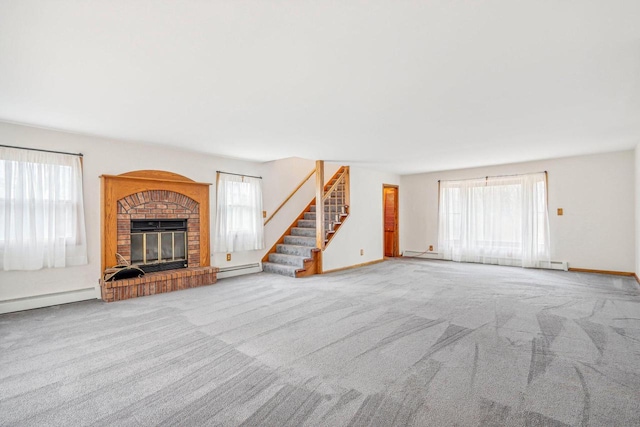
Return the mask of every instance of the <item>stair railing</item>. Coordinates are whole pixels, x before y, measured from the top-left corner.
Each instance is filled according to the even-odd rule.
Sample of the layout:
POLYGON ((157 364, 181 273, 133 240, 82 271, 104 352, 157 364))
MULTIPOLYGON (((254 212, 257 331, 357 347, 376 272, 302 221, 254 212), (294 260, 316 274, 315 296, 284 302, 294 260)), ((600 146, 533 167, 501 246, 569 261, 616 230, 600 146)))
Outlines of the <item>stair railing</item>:
MULTIPOLYGON (((348 217, 350 200, 350 189, 349 166, 342 166, 331 178, 336 180, 325 190, 329 184, 325 185, 324 174, 324 161, 317 159, 315 167, 274 211, 264 222, 265 226, 310 178, 315 174, 315 198, 307 206, 307 210, 315 205, 316 245, 312 251, 313 257, 313 264, 307 274, 319 274, 323 273, 322 260, 322 252, 344 219, 348 217), (328 223, 325 231, 325 218, 328 223), (328 214, 325 216, 325 209, 328 214)), ((264 256, 262 262, 269 262, 269 255, 276 252, 278 244, 283 243, 286 236, 296 224, 297 220, 304 218, 302 213, 298 218, 264 256)), ((302 277, 298 275, 298 270, 295 277, 302 277)))
POLYGON ((335 232, 334 228, 337 223, 341 223, 343 216, 346 216, 350 202, 349 167, 345 166, 335 182, 325 193, 322 199, 322 204, 325 213, 324 224, 323 223, 325 240, 327 239, 329 234, 335 232))
POLYGON ((295 194, 315 173, 317 169, 313 168, 307 175, 298 185, 287 197, 273 212, 264 222, 264 225, 267 225, 268 221, 269 223, 279 211, 295 194))

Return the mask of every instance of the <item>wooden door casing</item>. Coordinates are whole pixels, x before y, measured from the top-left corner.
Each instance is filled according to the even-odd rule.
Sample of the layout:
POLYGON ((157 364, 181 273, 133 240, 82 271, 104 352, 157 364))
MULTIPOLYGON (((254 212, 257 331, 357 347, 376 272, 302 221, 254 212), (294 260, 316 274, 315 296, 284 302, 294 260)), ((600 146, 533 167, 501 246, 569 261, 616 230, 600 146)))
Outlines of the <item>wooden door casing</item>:
POLYGON ((383 207, 384 229, 384 256, 389 257, 394 257, 398 256, 398 188, 394 186, 385 186, 383 188, 383 207))

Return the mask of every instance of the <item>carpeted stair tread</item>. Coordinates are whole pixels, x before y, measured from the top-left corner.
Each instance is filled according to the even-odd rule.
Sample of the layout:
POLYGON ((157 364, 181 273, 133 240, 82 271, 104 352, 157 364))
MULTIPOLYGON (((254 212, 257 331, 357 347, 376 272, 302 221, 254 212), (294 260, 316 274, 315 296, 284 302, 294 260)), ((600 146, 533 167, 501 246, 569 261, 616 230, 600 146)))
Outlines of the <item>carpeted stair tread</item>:
POLYGON ((316 246, 316 237, 290 236, 284 236, 284 243, 287 244, 305 246, 315 248, 316 246))
POLYGON ((284 276, 295 277, 296 271, 300 269, 299 267, 291 266, 290 265, 278 264, 270 262, 263 262, 263 271, 265 272, 283 275, 284 276))
POLYGON ((293 236, 297 236, 314 237, 314 239, 316 234, 316 230, 317 229, 308 227, 302 228, 295 227, 291 229, 291 235, 293 236))
POLYGON ((298 220, 297 224, 297 228, 310 228, 315 229, 316 224, 315 219, 313 220, 308 220, 302 219, 304 220, 298 220))
MULTIPOLYGON (((337 213, 332 215, 326 214, 325 217, 325 229, 332 220, 334 224, 341 223, 344 218, 349 215, 345 213, 337 213)), ((316 213, 309 213, 309 212, 304 214, 304 221, 313 221, 315 224, 316 217, 316 213)))
MULTIPOLYGON (((326 212, 330 211, 337 212, 346 212, 346 209, 344 205, 340 205, 334 206, 336 205, 332 206, 324 206, 324 211, 326 212)), ((310 208, 310 213, 315 213, 316 211, 316 207, 317 206, 313 205, 310 208)))
POLYGON ((295 255, 276 253, 270 253, 269 256, 269 262, 277 264, 289 265, 294 266, 298 268, 304 268, 304 260, 308 258, 300 256, 295 255))
POLYGON ((293 255, 301 256, 307 258, 311 258, 313 249, 315 249, 315 245, 312 247, 299 245, 283 244, 278 244, 276 247, 276 253, 286 254, 293 255))

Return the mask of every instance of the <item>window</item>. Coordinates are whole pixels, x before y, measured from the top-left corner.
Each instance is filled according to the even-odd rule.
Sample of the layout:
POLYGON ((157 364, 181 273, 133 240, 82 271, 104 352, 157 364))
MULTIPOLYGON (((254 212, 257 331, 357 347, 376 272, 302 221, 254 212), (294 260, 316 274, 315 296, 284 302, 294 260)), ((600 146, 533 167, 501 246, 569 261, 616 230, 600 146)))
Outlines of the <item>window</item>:
POLYGON ((220 252, 228 252, 264 249, 264 237, 262 211, 262 180, 258 178, 219 173, 217 183, 217 208, 214 250, 220 252))
POLYGON ((520 265, 524 267, 540 267, 549 262, 550 253, 546 188, 546 173, 502 177, 491 177, 460 181, 442 181, 440 185, 439 250, 445 259, 459 261, 511 265, 520 265))
POLYGON ((82 189, 82 174, 81 161, 78 156, 10 148, 0 147, 0 270, 36 270, 45 267, 60 267, 87 264, 87 258, 82 189))

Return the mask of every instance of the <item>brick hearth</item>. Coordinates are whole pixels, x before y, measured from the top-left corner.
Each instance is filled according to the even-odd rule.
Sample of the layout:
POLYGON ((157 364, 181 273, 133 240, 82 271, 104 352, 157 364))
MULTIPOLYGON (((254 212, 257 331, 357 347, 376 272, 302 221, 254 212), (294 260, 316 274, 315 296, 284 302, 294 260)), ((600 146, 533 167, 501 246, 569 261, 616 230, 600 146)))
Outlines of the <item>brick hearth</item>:
POLYGON ((196 287, 213 284, 217 281, 217 276, 218 268, 214 267, 199 267, 195 268, 190 268, 160 272, 150 273, 138 278, 132 278, 106 282, 101 280, 102 294, 102 299, 107 302, 123 300, 142 296, 151 295, 196 287))

